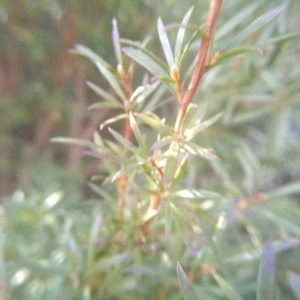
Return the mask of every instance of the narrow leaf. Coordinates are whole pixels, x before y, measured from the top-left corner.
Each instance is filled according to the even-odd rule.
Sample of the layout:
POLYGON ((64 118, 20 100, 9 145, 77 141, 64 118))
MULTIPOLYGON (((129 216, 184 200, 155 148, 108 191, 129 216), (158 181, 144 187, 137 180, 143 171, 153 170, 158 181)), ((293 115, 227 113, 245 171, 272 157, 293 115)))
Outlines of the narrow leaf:
POLYGON ((140 50, 135 49, 131 48, 123 48, 123 52, 126 54, 135 61, 146 69, 151 73, 156 76, 164 76, 168 77, 169 76, 167 72, 159 65, 149 56, 144 53, 140 50))
POLYGON ((215 153, 214 149, 210 148, 203 148, 194 143, 185 141, 183 143, 183 149, 184 149, 189 153, 193 155, 200 156, 207 159, 208 160, 217 160, 219 159, 215 153))
POLYGON ((189 126, 195 115, 197 111, 198 105, 194 103, 190 103, 188 106, 187 111, 183 120, 183 123, 181 129, 182 132, 185 132, 186 128, 189 126))
POLYGON ((145 154, 147 154, 147 147, 144 138, 141 133, 136 122, 132 112, 130 112, 129 116, 130 120, 130 124, 133 131, 135 137, 140 147, 145 154))
POLYGON ((122 65, 122 56, 120 44, 120 39, 118 27, 116 19, 113 19, 112 22, 113 27, 112 34, 112 39, 115 53, 118 63, 118 64, 122 65))
POLYGON ((97 63, 97 66, 101 73, 105 78, 111 86, 116 92, 120 98, 124 100, 126 98, 124 92, 121 87, 117 79, 113 73, 106 67, 102 65, 99 63, 97 63))
POLYGON ((188 152, 181 160, 178 167, 173 179, 173 180, 170 187, 171 189, 175 187, 186 172, 187 166, 187 161, 189 156, 188 152))
POLYGON ((170 69, 171 69, 174 64, 174 59, 172 51, 170 44, 165 27, 161 19, 162 18, 158 18, 157 24, 158 32, 161 44, 167 61, 170 69))
POLYGON ((164 182, 163 182, 166 189, 169 187, 177 170, 177 166, 179 150, 178 144, 174 142, 170 147, 166 153, 166 158, 164 170, 164 182))
POLYGON ((116 140, 120 142, 124 147, 128 149, 139 157, 146 160, 147 158, 144 154, 129 141, 127 140, 121 135, 117 132, 111 128, 108 128, 108 129, 113 136, 114 136, 116 140))
POLYGON ((257 3, 251 3, 251 4, 239 12, 237 12, 229 18, 229 20, 224 24, 216 31, 215 38, 216 40, 219 39, 224 36, 238 26, 244 21, 245 21, 248 16, 261 4, 257 3))
MULTIPOLYGON (((214 273, 213 276, 216 281, 223 291, 227 296, 230 300, 243 300, 241 297, 233 287, 223 278, 218 274, 216 273, 214 273)), ((265 300, 267 300, 266 298, 265 300)))
POLYGON ((142 163, 133 163, 129 165, 128 165, 117 172, 112 176, 111 182, 113 182, 118 179, 122 177, 124 175, 138 168, 142 163))
POLYGON ((256 300, 276 300, 276 258, 273 245, 273 241, 271 237, 266 241, 263 249, 261 258, 260 263, 258 276, 257 289, 257 296, 256 300))
POLYGON ((121 108, 122 106, 118 100, 116 99, 110 94, 104 90, 100 87, 91 82, 88 81, 87 84, 93 91, 106 100, 121 108))
POLYGON ((153 128, 160 130, 163 134, 169 134, 173 135, 173 128, 170 127, 170 126, 163 124, 159 117, 152 113, 136 113, 135 115, 141 120, 145 123, 153 128))
MULTIPOLYGON (((139 42, 135 42, 127 39, 121 39, 121 42, 126 45, 130 46, 135 49, 136 48, 140 50, 147 56, 148 56, 155 62, 168 74, 169 70, 169 69, 168 65, 164 62, 157 56, 155 54, 144 47, 144 44, 140 44, 139 42)), ((123 50, 124 52, 124 47, 123 50)), ((126 47, 125 48, 126 50, 126 47)))
POLYGON ((169 202, 166 202, 165 207, 165 241, 167 242, 169 239, 171 235, 172 229, 172 215, 170 206, 169 202))
POLYGON ((288 274, 288 279, 290 286, 291 286, 294 293, 297 298, 298 299, 300 300, 300 276, 297 274, 293 272, 289 271, 288 274))
POLYGON ((222 117, 223 113, 223 112, 217 114, 211 118, 203 122, 202 123, 200 119, 200 124, 197 125, 192 128, 185 131, 184 134, 187 138, 189 140, 196 136, 196 135, 204 129, 210 126, 216 122, 222 117))
POLYGON ((132 255, 127 253, 122 253, 110 257, 100 261, 100 262, 95 265, 92 271, 93 274, 96 271, 102 271, 109 270, 115 267, 116 267, 122 263, 123 263, 132 259, 132 255))
POLYGON ((78 139, 74 138, 58 137, 54 138, 51 138, 50 141, 52 142, 59 143, 72 144, 76 145, 83 146, 91 148, 95 148, 95 144, 87 140, 78 139))
POLYGON ((284 9, 284 5, 281 5, 264 14, 259 17, 247 27, 242 31, 225 47, 222 49, 227 49, 232 46, 240 44, 242 42, 252 34, 264 26, 277 16, 284 9))
POLYGON ((178 66, 178 67, 180 71, 187 55, 190 51, 191 46, 196 39, 200 34, 205 35, 205 32, 201 29, 198 30, 194 32, 194 33, 186 45, 181 56, 178 66))
POLYGON ((187 25, 192 12, 194 8, 195 7, 191 7, 187 12, 184 17, 181 24, 180 28, 179 28, 175 46, 175 64, 179 66, 180 60, 182 47, 185 34, 187 25))
POLYGON ((79 54, 89 59, 96 64, 97 63, 99 63, 104 66, 109 67, 109 64, 97 54, 93 51, 87 47, 83 45, 77 44, 75 46, 75 50, 70 51, 73 53, 79 54))
POLYGON ((285 197, 291 195, 300 193, 300 181, 296 181, 284 185, 277 189, 267 194, 267 199, 277 198, 281 197, 285 197))
POLYGON ((102 123, 101 122, 100 129, 101 130, 103 130, 103 128, 109 125, 118 121, 126 118, 128 116, 125 114, 121 114, 119 115, 118 115, 115 117, 108 119, 102 123))
POLYGON ((202 190, 198 191, 196 190, 192 190, 184 189, 186 190, 181 190, 170 194, 170 197, 175 197, 192 199, 196 199, 211 198, 216 198, 221 196, 217 193, 210 191, 202 190))
POLYGON ((88 185, 94 192, 104 199, 108 201, 112 201, 114 198, 115 197, 111 194, 107 193, 104 189, 97 185, 91 182, 89 182, 88 185))
POLYGON ((177 275, 181 291, 185 300, 197 300, 198 298, 191 283, 188 278, 184 271, 179 262, 177 262, 177 275))
POLYGON ((254 47, 246 46, 242 46, 244 47, 238 47, 224 52, 219 55, 216 59, 210 66, 211 67, 213 67, 230 59, 248 52, 253 52, 261 56, 263 55, 263 53, 262 49, 254 47))
POLYGON ((283 43, 300 36, 300 32, 295 32, 291 33, 283 35, 280 36, 272 39, 267 40, 264 44, 270 44, 279 43, 283 43))

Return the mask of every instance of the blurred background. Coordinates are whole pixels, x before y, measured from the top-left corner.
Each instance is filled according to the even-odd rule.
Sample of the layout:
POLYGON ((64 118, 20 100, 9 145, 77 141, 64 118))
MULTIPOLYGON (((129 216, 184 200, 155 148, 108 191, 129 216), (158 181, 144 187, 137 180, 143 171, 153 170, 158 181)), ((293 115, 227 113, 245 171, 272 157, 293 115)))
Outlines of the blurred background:
MULTIPOLYGON (((88 105, 100 99, 86 87, 86 79, 92 79, 102 86, 106 83, 102 81, 93 65, 80 57, 69 53, 76 43, 85 45, 92 49, 114 65, 115 63, 111 38, 112 19, 117 18, 122 37, 137 40, 143 39, 147 34, 156 32, 156 19, 160 15, 166 24, 170 22, 179 22, 189 7, 195 5, 192 21, 197 24, 203 19, 207 10, 207 1, 147 0, 118 1, 114 0, 65 1, 43 0, 2 0, 0 6, 0 95, 1 99, 0 104, 0 196, 7 196, 17 189, 34 192, 50 192, 63 188, 72 192, 73 196, 80 197, 86 192, 85 185, 87 178, 98 171, 95 159, 82 156, 82 147, 50 144, 49 139, 56 136, 62 136, 89 139, 109 112, 105 110, 87 112, 88 105)), ((232 16, 232 12, 238 12, 248 1, 227 1, 220 18, 225 20, 232 16)), ((264 1, 259 10, 263 12, 281 3, 289 4, 296 1, 264 1)))
MULTIPOLYGON (((96 172, 97 166, 94 158, 82 157, 82 147, 49 144, 49 138, 56 136, 76 137, 89 140, 92 135, 108 112, 104 110, 87 112, 88 105, 100 99, 86 88, 86 79, 101 80, 94 66, 84 59, 70 53, 76 42, 85 45, 92 49, 114 65, 115 63, 111 38, 112 19, 117 18, 121 36, 135 40, 141 39, 156 29, 156 19, 160 14, 166 23, 179 21, 190 6, 197 3, 194 15, 198 19, 205 14, 205 10, 201 10, 202 6, 207 7, 207 3, 198 3, 200 1, 155 0, 134 0, 128 1, 106 0, 75 1, 33 0, 3 0, 0 5, 0 113, 0 196, 7 196, 17 189, 27 192, 51 192, 63 187, 79 199, 85 191, 85 179, 96 172)), ((104 85, 104 81, 97 84, 104 85)))
MULTIPOLYGON (((29 267, 39 269, 34 276, 39 279, 43 273, 48 281, 45 263, 46 258, 50 269, 56 259, 66 270, 60 280, 68 282, 64 291, 58 283, 53 299, 83 299, 70 296, 69 280, 75 271, 59 255, 65 251, 64 244, 69 242, 72 221, 77 231, 78 245, 86 252, 85 243, 94 219, 98 222, 98 202, 88 204, 86 200, 96 197, 87 186, 88 179, 99 171, 99 164, 96 158, 83 155, 83 148, 75 145, 49 143, 51 137, 71 137, 90 140, 102 121, 114 112, 105 109, 88 111, 87 107, 101 99, 86 86, 86 81, 90 80, 109 90, 107 83, 102 79, 94 65, 86 59, 71 53, 77 43, 87 46, 114 66, 116 62, 111 40, 112 18, 117 19, 121 37, 139 41, 152 32, 156 37, 151 41, 151 48, 159 56, 163 57, 156 32, 156 19, 161 16, 165 24, 181 22, 183 16, 191 6, 196 5, 190 22, 199 26, 206 16, 209 1, 201 0, 2 0, 0 4, 0 224, 0 300, 1 296, 1 265, 1 246, 6 236, 5 255, 8 272, 6 278, 13 277, 24 257, 25 267, 32 258, 41 260, 40 266, 36 263, 29 267), (61 206, 52 208, 52 200, 58 201, 63 198, 61 206), (2 222, 6 218, 6 233, 2 235, 2 222)), ((199 187, 220 192, 228 203, 238 196, 244 205, 243 199, 249 199, 249 206, 253 206, 253 224, 258 227, 251 232, 255 247, 259 249, 272 230, 282 240, 293 238, 297 239, 294 245, 299 245, 300 228, 297 224, 299 219, 300 173, 300 65, 299 61, 300 45, 300 2, 296 0, 226 0, 223 5, 218 23, 225 44, 260 15, 281 4, 287 8, 267 25, 247 38, 245 45, 262 45, 264 56, 260 57, 252 53, 234 59, 229 63, 213 69, 203 80, 201 90, 203 98, 194 99, 211 101, 209 116, 224 110, 224 118, 201 136, 200 142, 215 149, 221 159, 221 163, 210 166, 203 160, 195 160, 190 164, 184 187, 199 187), (298 31, 296 38, 279 43, 264 44, 265 40, 298 31), (230 30, 230 20, 248 9, 247 18, 242 18, 230 30), (255 204, 260 203, 266 194, 269 201, 256 208, 255 204)), ((283 266, 299 273, 299 251, 293 255, 288 251, 283 266)), ((23 290, 16 289, 10 299, 47 299, 43 297, 24 296, 23 290)), ((236 240, 240 241, 245 234, 237 225, 238 234, 236 240)), ((236 287, 240 287, 238 268, 231 273, 237 275, 236 287)), ((171 281, 164 285, 173 293, 174 285, 171 281)), ((199 44, 197 40, 192 53, 195 57, 199 44)), ((159 287, 161 283, 155 271, 153 276, 159 287)), ((112 274, 112 283, 118 282, 119 278, 112 274)), ((11 280, 10 284, 16 286, 21 283, 11 280)), ((224 209, 221 205, 216 210, 218 214, 224 209)), ((102 252, 110 256, 109 247, 102 252)), ((228 252, 234 248, 229 241, 228 252)), ((253 275, 252 281, 254 287, 257 279, 253 275)), ((148 266, 152 264, 152 254, 149 258, 148 266)), ((248 299, 253 299, 253 294, 249 293, 248 299)), ((152 286, 147 284, 148 289, 152 292, 152 286)), ((114 291, 114 286, 109 283, 109 287, 114 291)), ((70 237, 70 248, 74 246, 70 237)), ((170 115, 168 106, 165 113, 170 115)))

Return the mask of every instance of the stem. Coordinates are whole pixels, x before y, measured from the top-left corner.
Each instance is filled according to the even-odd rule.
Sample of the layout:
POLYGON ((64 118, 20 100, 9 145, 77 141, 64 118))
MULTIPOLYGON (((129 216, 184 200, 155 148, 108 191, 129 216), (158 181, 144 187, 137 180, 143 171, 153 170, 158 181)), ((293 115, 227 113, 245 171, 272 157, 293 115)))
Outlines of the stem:
POLYGON ((212 0, 211 3, 206 25, 205 28, 206 36, 203 36, 200 47, 197 61, 195 69, 192 77, 187 91, 180 105, 174 129, 175 132, 179 133, 184 118, 189 104, 191 103, 195 94, 200 81, 202 77, 206 70, 206 61, 207 55, 212 39, 213 33, 217 19, 223 0, 212 0))
MULTIPOLYGON (((176 70, 172 70, 172 74, 175 80, 177 86, 180 105, 176 121, 174 127, 174 131, 175 135, 179 135, 180 131, 188 106, 192 101, 195 94, 200 81, 207 68, 206 59, 207 61, 207 55, 212 39, 213 33, 218 16, 223 0, 211 0, 210 8, 205 28, 206 36, 203 36, 201 44, 195 69, 190 82, 187 92, 183 96, 182 86, 179 78, 177 75, 176 70)), ((162 199, 160 193, 159 188, 157 194, 151 199, 146 216, 151 214, 151 217, 146 219, 146 221, 141 225, 141 229, 144 235, 147 233, 150 224, 155 215, 153 212, 157 211, 158 208, 162 199)), ((162 169, 162 174, 164 171, 162 169)))
MULTIPOLYGON (((130 141, 132 136, 132 129, 130 125, 129 112, 130 114, 129 105, 130 104, 129 100, 131 96, 131 86, 133 74, 133 69, 131 69, 130 76, 127 76, 124 71, 122 66, 120 64, 118 67, 118 72, 121 77, 125 91, 126 96, 126 100, 124 101, 124 105, 126 116, 125 122, 124 137, 126 140, 130 141)), ((129 174, 125 174, 127 175, 122 176, 119 181, 119 202, 118 206, 119 210, 119 219, 123 221, 123 213, 125 202, 125 196, 126 186, 128 179, 129 174)), ((124 154, 127 156, 129 152, 128 148, 124 147, 124 154)))

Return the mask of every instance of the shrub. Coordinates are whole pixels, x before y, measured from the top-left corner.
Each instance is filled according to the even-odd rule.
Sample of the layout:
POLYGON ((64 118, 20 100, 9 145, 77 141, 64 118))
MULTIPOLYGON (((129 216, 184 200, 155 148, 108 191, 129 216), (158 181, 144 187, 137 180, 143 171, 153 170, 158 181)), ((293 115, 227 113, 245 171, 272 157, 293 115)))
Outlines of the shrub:
POLYGON ((160 18, 157 23, 158 35, 166 62, 148 49, 152 38, 139 42, 120 38, 116 19, 113 22, 112 38, 117 62, 115 68, 91 50, 78 44, 73 51, 90 59, 97 67, 110 86, 111 93, 92 82, 87 82, 91 89, 102 97, 101 102, 93 104, 89 109, 113 108, 118 112, 100 125, 102 132, 108 127, 108 133, 95 132, 93 142, 69 138, 54 138, 55 142, 82 144, 87 148, 85 154, 95 157, 99 166, 99 174, 92 177, 89 186, 100 198, 74 204, 70 201, 61 201, 64 197, 61 192, 54 193, 45 200, 41 197, 25 202, 21 193, 16 193, 5 205, 7 236, 15 238, 4 243, 6 264, 2 263, 6 270, 12 299, 27 298, 36 299, 158 299, 202 299, 291 299, 299 299, 299 224, 299 204, 295 196, 300 192, 299 166, 293 163, 300 149, 292 138, 299 135, 297 113, 299 67, 294 61, 293 47, 284 48, 299 32, 287 31, 288 9, 280 6, 262 14, 234 35, 233 31, 260 9, 256 4, 249 4, 215 30, 217 20, 222 1, 213 0, 204 27, 188 23, 193 7, 186 13, 181 24, 166 27, 160 18), (121 132, 111 127, 121 122, 123 128, 121 132), (168 36, 173 36, 176 28, 177 34, 174 44, 168 36), (200 49, 195 59, 194 49, 200 49), (15 233, 21 227, 23 234, 15 233))

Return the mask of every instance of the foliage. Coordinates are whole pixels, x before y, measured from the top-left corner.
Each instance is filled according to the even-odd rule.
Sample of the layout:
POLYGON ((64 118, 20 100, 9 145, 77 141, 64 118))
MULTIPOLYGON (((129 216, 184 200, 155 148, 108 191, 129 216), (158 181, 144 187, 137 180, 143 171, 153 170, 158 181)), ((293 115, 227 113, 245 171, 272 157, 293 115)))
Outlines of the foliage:
POLYGON ((102 122, 100 133, 95 131, 93 141, 71 138, 53 138, 55 142, 73 143, 86 147, 86 154, 94 156, 100 165, 99 174, 92 177, 89 186, 98 196, 94 199, 74 203, 73 198, 58 191, 47 197, 37 195, 28 199, 19 191, 3 203, 4 234, 1 239, 0 264, 3 289, 11 299, 29 298, 35 299, 151 299, 194 299, 299 299, 300 241, 299 211, 300 173, 299 165, 295 163, 299 154, 299 86, 297 82, 300 70, 295 61, 299 32, 293 13, 299 6, 297 1, 268 9, 262 4, 244 4, 235 15, 225 1, 222 6, 220 23, 215 29, 220 1, 214 0, 211 5, 205 25, 190 23, 193 7, 185 15, 181 24, 166 26, 160 17, 156 23, 161 49, 154 52, 148 49, 156 45, 153 36, 138 42, 120 38, 117 21, 113 19, 112 40, 117 62, 113 64, 83 45, 77 45, 73 51, 91 60, 110 87, 106 88, 93 82, 87 84, 102 100, 91 105, 90 109, 114 108, 117 114, 102 122), (231 16, 226 21, 222 14, 231 16))

